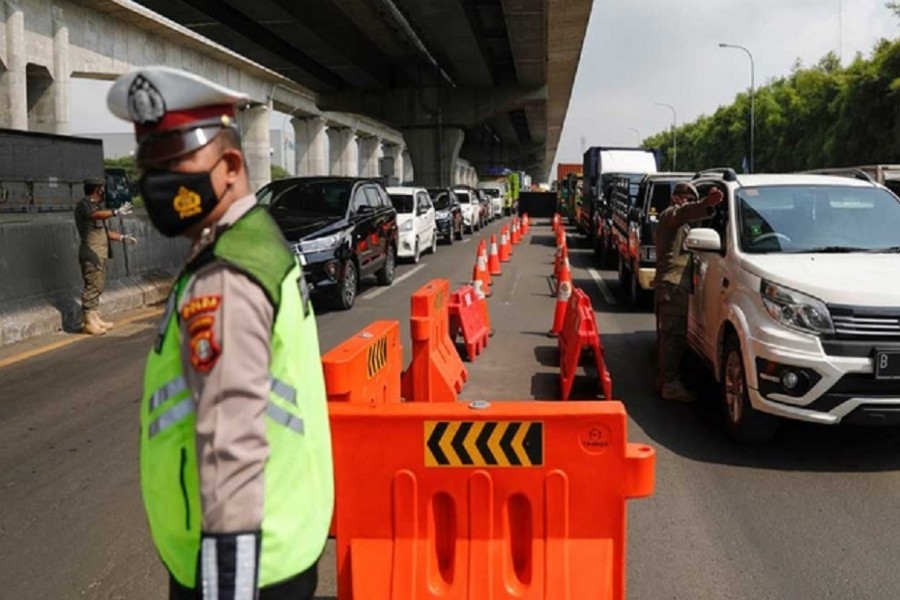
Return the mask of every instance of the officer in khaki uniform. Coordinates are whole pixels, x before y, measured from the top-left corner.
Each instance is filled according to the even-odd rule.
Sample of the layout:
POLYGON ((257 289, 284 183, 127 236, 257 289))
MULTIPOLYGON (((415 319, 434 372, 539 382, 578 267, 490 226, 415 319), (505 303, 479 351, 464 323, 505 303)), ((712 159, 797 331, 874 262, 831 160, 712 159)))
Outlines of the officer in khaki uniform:
POLYGON ((108 105, 113 114, 135 123, 141 191, 153 225, 165 236, 185 236, 193 242, 192 251, 175 284, 146 367, 141 416, 141 486, 151 534, 170 577, 169 598, 294 600, 313 597, 317 582, 317 563, 326 543, 333 507, 333 474, 325 388, 314 317, 300 266, 268 212, 257 204, 249 183, 235 118, 235 104, 248 104, 246 96, 186 72, 162 66, 133 69, 118 79, 109 92, 108 105))
POLYGON ((689 223, 710 218, 714 213, 714 207, 723 200, 722 191, 714 187, 703 200, 698 201, 698 192, 692 184, 680 181, 674 188, 671 205, 659 215, 655 241, 657 263, 654 283, 657 324, 658 371, 657 384, 658 391, 664 399, 686 402, 696 401, 695 395, 685 387, 681 379, 681 363, 686 347, 688 304, 690 289, 690 253, 682 247, 690 229, 689 223))
POLYGON ((74 212, 75 223, 80 239, 79 252, 78 256, 84 283, 82 298, 82 332, 92 335, 103 335, 114 325, 100 318, 98 308, 101 295, 105 286, 106 262, 111 256, 110 241, 122 241, 131 245, 136 244, 137 240, 134 236, 121 234, 108 229, 106 221, 114 216, 130 214, 132 209, 131 204, 127 203, 115 210, 102 209, 101 206, 105 199, 105 182, 101 179, 87 179, 84 183, 84 197, 76 205, 74 212))

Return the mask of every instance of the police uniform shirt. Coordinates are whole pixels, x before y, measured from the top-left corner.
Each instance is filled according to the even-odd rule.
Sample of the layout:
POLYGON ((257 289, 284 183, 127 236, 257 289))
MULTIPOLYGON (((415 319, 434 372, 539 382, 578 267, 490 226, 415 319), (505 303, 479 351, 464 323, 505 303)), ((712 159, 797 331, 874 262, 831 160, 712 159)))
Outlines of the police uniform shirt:
MULTIPOLYGON (((182 367, 197 407, 196 447, 199 469, 203 532, 222 533, 259 530, 262 524, 264 493, 264 467, 269 451, 266 435, 265 416, 269 388, 270 344, 274 322, 274 309, 262 289, 241 272, 220 263, 213 263, 200 268, 187 282, 179 307, 182 367)), ((256 205, 256 196, 250 195, 232 204, 217 225, 223 226, 232 224, 256 205)), ((193 250, 194 255, 214 241, 212 237, 197 242, 193 250)))
POLYGON ((702 201, 694 201, 679 206, 671 205, 660 214, 656 232, 655 243, 657 260, 655 281, 655 285, 662 283, 668 283, 689 290, 688 271, 687 267, 690 256, 689 252, 683 249, 683 243, 690 230, 689 223, 709 218, 715 212, 702 201))
POLYGON ((81 241, 79 249, 79 260, 93 262, 109 258, 109 242, 107 225, 105 219, 93 219, 94 213, 101 210, 100 206, 88 197, 84 197, 75 206, 75 222, 81 241))

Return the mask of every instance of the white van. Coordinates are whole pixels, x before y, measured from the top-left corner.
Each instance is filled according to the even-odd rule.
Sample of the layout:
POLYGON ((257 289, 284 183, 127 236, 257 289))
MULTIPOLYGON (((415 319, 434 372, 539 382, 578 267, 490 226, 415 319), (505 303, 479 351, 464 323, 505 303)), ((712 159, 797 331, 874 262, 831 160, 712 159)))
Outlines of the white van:
POLYGON ((712 219, 693 228, 684 244, 693 254, 687 343, 710 365, 722 391, 725 427, 732 438, 744 441, 760 441, 773 437, 780 417, 823 423, 900 424, 900 199, 884 187, 868 180, 818 175, 738 175, 727 169, 700 174, 694 180, 702 198, 714 185, 725 191, 725 199, 712 219))
POLYGON ((477 187, 485 192, 491 199, 492 211, 494 217, 499 217, 503 215, 503 211, 504 201, 507 195, 507 186, 505 182, 484 181, 478 183, 477 187))

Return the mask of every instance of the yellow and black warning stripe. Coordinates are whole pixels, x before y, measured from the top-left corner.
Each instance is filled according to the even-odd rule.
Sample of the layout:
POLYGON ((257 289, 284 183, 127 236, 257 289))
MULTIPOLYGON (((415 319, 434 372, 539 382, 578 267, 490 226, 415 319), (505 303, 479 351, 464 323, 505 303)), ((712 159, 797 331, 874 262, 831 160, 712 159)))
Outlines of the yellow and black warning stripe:
POLYGON ((425 465, 429 467, 491 467, 529 467, 542 466, 544 461, 543 444, 543 422, 536 421, 426 421, 424 429, 425 451, 425 465))
POLYGON ((386 364, 388 359, 388 341, 387 336, 383 336, 368 347, 367 365, 368 375, 370 379, 376 375, 386 364))

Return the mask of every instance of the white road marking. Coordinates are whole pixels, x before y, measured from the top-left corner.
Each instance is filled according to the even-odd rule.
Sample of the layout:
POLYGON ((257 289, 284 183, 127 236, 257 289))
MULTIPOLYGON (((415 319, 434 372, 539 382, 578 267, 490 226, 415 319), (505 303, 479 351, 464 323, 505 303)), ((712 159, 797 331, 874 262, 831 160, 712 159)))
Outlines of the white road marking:
POLYGON ((588 271, 592 278, 596 283, 607 304, 612 305, 616 305, 616 300, 603 279, 599 272, 592 268, 588 269, 588 271))
POLYGON ((409 278, 413 275, 427 266, 426 264, 421 264, 406 272, 401 276, 396 278, 391 286, 385 286, 376 288, 360 295, 360 298, 368 300, 375 298, 388 291, 395 285, 409 278))

